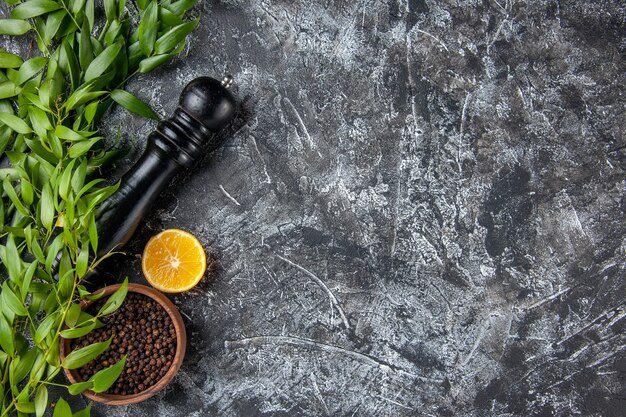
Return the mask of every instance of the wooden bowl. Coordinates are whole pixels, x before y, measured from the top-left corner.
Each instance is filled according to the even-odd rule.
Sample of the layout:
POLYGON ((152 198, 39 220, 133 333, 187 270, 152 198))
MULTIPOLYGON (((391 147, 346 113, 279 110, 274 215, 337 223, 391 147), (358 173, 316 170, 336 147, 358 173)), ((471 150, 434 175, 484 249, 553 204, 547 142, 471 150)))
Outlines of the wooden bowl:
MULTIPOLYGON (((175 355, 172 361, 172 364, 164 376, 155 384, 143 391, 136 394, 128 395, 116 395, 112 394, 96 393, 90 390, 84 391, 83 395, 94 401, 110 405, 125 405, 137 403, 145 400, 153 396, 165 388, 165 387, 174 377, 177 373, 182 363, 185 354, 186 346, 186 332, 182 318, 176 306, 164 295, 160 292, 154 289, 143 285, 135 284, 129 284, 127 291, 142 294, 156 301, 168 314, 175 329, 177 345, 175 355)), ((62 338, 60 344, 60 355, 62 361, 71 351, 71 340, 62 338)), ((65 374, 68 380, 73 384, 82 381, 78 374, 77 369, 72 370, 64 369, 65 374)), ((110 295, 120 287, 120 283, 103 288, 105 295, 110 295)), ((96 300, 84 302, 80 307, 84 310, 96 300)))

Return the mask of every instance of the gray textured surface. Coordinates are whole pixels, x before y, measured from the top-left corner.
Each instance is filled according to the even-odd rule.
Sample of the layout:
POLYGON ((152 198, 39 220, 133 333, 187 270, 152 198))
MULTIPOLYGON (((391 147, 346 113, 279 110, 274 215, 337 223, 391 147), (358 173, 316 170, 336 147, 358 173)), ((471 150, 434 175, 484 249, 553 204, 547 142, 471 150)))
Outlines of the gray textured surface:
MULTIPOLYGON (((191 292, 173 298, 187 319, 188 353, 178 378, 161 395, 140 405, 117 408, 95 407, 95 416, 235 416, 592 415, 619 415, 626 406, 625 199, 626 142, 624 6, 613 0, 467 1, 229 1, 207 1, 194 10, 204 17, 184 58, 128 86, 165 115, 173 110, 180 89, 196 75, 233 73, 242 107, 227 146, 174 182, 129 248, 124 271, 136 276, 140 270, 139 254, 150 235, 170 226, 193 232, 214 255, 219 265, 215 276, 191 292)), ((138 153, 153 126, 116 110, 108 127, 121 127, 138 153)))

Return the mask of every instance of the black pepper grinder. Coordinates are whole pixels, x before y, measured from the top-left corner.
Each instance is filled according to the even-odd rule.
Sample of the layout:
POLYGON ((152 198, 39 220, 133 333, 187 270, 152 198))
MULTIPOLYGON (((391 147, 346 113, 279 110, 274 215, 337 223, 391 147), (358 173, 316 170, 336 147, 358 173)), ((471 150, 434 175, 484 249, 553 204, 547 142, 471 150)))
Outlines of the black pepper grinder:
MULTIPOLYGON (((100 258, 113 250, 119 250, 131 237, 143 218, 147 214, 160 193, 177 173, 186 168, 190 168, 195 161, 222 144, 215 139, 214 134, 229 123, 234 116, 236 104, 234 98, 228 89, 232 83, 232 78, 228 75, 221 81, 208 77, 198 77, 187 85, 181 94, 179 104, 172 117, 159 123, 158 128, 148 136, 146 149, 141 157, 122 178, 118 190, 105 201, 97 213, 96 224, 99 238, 97 258, 100 258)), ((101 280, 98 271, 92 271, 85 279, 87 286, 99 286, 101 280)))

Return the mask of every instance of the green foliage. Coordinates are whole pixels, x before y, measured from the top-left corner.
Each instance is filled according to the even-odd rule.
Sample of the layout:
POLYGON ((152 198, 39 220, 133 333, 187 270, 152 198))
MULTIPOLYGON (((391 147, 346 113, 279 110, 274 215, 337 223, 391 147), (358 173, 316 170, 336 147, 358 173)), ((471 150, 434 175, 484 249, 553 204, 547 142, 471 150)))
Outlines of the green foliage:
POLYGON ((143 102, 133 95, 124 90, 118 90, 114 90, 111 94, 111 98, 117 103, 128 110, 134 113, 144 117, 153 119, 158 120, 159 118, 153 110, 143 102))
MULTIPOLYGON (((13 7, 8 19, 0 19, 0 36, 20 36, 37 44, 40 54, 25 58, 0 49, 0 150, 3 162, 0 172, 0 386, 0 417, 30 415, 43 416, 50 404, 48 386, 63 368, 79 367, 101 354, 109 342, 96 343, 73 352, 62 360, 59 351, 59 338, 78 338, 102 324, 98 318, 117 310, 127 293, 127 280, 94 317, 81 311, 78 304, 82 300, 99 298, 100 294, 89 294, 80 281, 97 262, 98 239, 95 218, 100 204, 116 190, 115 186, 103 186, 103 179, 97 177, 101 167, 112 162, 123 153, 118 149, 108 148, 97 129, 98 123, 113 103, 141 116, 158 120, 156 113, 145 103, 122 88, 134 74, 150 72, 182 51, 187 37, 198 24, 198 20, 184 21, 184 15, 198 0, 139 0, 131 3, 124 0, 4 0, 13 7)), ((124 368, 124 359, 96 374, 88 381, 67 387, 72 396, 88 389, 101 393, 112 385, 124 368)), ((69 416, 73 413, 66 401, 59 398, 52 416, 69 416)), ((88 407, 73 414, 83 417, 90 415, 88 407)))
POLYGON ((61 364, 64 368, 71 369, 76 369, 85 365, 103 353, 110 345, 111 339, 106 340, 108 341, 95 343, 73 351, 65 357, 61 364))
POLYGON ((12 35, 17 36, 22 35, 28 32, 31 28, 30 24, 27 21, 18 19, 4 19, 0 21, 0 34, 5 35, 12 35))

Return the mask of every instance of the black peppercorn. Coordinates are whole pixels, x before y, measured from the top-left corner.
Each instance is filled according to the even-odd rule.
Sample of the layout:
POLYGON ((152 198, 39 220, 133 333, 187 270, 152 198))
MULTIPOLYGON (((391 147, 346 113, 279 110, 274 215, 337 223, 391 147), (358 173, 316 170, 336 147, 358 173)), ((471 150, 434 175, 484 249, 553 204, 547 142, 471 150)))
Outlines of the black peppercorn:
MULTIPOLYGON (((72 341, 72 350, 106 340, 112 336, 112 340, 108 349, 98 357, 78 370, 78 374, 83 381, 87 380, 98 371, 111 366, 121 359, 123 355, 127 355, 125 367, 119 378, 108 390, 106 394, 127 395, 137 394, 156 384, 165 374, 171 365, 176 351, 175 330, 167 313, 160 304, 150 298, 138 293, 129 293, 125 301, 115 313, 101 319, 105 326, 94 330, 87 335, 72 341)), ((107 298, 103 298, 91 305, 86 311, 93 315, 100 309, 107 298)))

